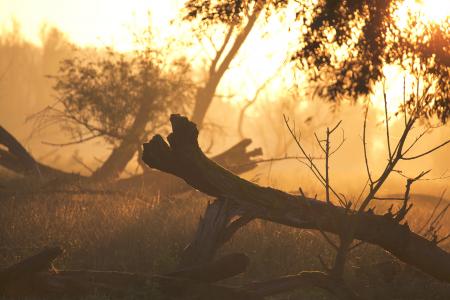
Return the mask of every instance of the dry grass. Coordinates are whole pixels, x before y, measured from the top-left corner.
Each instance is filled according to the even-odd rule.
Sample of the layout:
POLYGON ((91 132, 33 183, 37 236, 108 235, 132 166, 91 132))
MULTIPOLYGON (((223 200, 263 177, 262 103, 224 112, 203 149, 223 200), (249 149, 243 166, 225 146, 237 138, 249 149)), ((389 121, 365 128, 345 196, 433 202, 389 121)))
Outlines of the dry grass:
MULTIPOLYGON (((65 255, 56 262, 56 267, 62 269, 77 269, 122 270, 149 273, 161 273, 175 269, 181 251, 189 241, 207 202, 207 198, 195 192, 176 198, 163 198, 156 196, 139 197, 131 193, 127 195, 78 195, 63 193, 43 193, 38 189, 22 182, 14 187, 14 192, 0 194, 0 267, 9 265, 49 245, 60 245, 66 249, 65 255)), ((221 252, 242 251, 250 256, 251 266, 245 274, 233 279, 231 283, 243 283, 253 280, 261 280, 281 275, 294 274, 304 270, 320 270, 319 254, 328 262, 332 257, 332 250, 319 235, 312 231, 300 230, 256 220, 241 230, 221 252)), ((377 247, 363 244, 354 251, 348 264, 348 280, 356 290, 370 299, 449 299, 450 287, 401 264, 387 270, 373 267, 376 263, 394 261, 391 256, 377 247)), ((413 211, 408 220, 413 228, 419 226, 425 220, 431 206, 426 203, 413 211)), ((285 299, 329 299, 327 295, 319 290, 297 292, 285 299)), ((450 221, 445 219, 448 230, 450 221)), ((100 295, 91 299, 103 299, 100 295)))

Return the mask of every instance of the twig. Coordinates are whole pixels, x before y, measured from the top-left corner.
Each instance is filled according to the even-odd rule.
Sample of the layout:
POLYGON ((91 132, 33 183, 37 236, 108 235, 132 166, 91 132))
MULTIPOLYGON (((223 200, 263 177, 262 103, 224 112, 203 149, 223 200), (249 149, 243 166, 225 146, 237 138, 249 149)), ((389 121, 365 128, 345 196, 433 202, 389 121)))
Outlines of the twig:
POLYGON ((366 109, 364 120, 363 129, 363 147, 365 162, 366 170, 368 178, 370 184, 369 185, 370 190, 372 190, 374 182, 371 175, 368 159, 367 153, 366 136, 367 119, 369 108, 369 104, 368 102, 366 109))
POLYGON ((76 156, 73 156, 73 158, 74 160, 85 168, 92 173, 94 173, 94 170, 88 166, 80 159, 76 156))
POLYGON ((429 154, 437 150, 450 143, 450 139, 433 148, 429 150, 418 155, 417 155, 410 157, 402 157, 402 160, 411 160, 419 158, 429 154))
POLYGON ((444 196, 446 192, 446 190, 445 188, 442 192, 437 204, 434 207, 430 216, 424 224, 418 231, 419 234, 422 234, 422 232, 431 221, 433 219, 435 212, 436 214, 437 209, 440 205, 443 200, 444 196))
POLYGON ((385 114, 386 132, 387 142, 389 157, 389 161, 393 160, 392 159, 392 154, 390 142, 389 126, 389 122, 387 104, 387 99, 384 82, 383 83, 383 92, 384 106, 385 114))

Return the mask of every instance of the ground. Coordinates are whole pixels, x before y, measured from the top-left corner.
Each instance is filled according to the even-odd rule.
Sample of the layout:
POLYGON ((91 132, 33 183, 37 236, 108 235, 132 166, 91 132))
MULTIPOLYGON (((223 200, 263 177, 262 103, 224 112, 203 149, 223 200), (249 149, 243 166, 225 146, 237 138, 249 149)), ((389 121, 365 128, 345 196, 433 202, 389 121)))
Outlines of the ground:
MULTIPOLYGON (((181 252, 192 236, 198 221, 209 199, 195 191, 176 196, 166 197, 155 195, 142 195, 137 192, 117 193, 78 193, 76 188, 68 189, 62 188, 57 192, 44 191, 25 181, 3 183, 0 192, 0 267, 5 267, 39 251, 46 246, 59 245, 65 249, 65 254, 55 262, 55 269, 85 269, 126 271, 152 274, 169 272, 175 269, 181 252)), ((255 280, 262 280, 283 275, 294 274, 306 270, 323 270, 319 255, 327 262, 331 260, 333 251, 318 232, 294 229, 258 220, 254 220, 237 234, 220 252, 244 252, 250 257, 251 263, 248 271, 229 281, 228 284, 241 284, 255 280)), ((346 272, 350 285, 359 293, 369 299, 449 299, 450 285, 438 281, 402 264, 378 247, 364 244, 353 250, 346 272)), ((412 228, 419 228, 426 218, 436 199, 422 195, 408 219, 412 228)), ((290 295, 283 295, 275 299, 333 299, 321 290, 302 290, 290 295)), ((150 287, 148 293, 156 300, 158 292, 150 287)), ((104 299, 108 297, 93 294, 89 299, 104 299)), ((137 297, 131 290, 129 299, 137 297)), ((450 249, 448 242, 443 248, 450 249)), ((450 225, 447 218, 445 225, 450 225)))

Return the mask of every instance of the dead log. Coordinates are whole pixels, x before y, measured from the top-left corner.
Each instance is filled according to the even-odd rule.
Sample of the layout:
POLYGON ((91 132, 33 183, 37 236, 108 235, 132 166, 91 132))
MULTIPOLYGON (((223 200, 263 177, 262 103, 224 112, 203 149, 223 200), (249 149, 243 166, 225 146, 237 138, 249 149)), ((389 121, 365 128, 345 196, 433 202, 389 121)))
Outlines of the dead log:
POLYGON ((8 151, 4 150, 0 152, 0 158, 1 162, 12 168, 19 168, 23 171, 26 171, 41 176, 41 172, 39 166, 34 159, 28 152, 17 140, 14 136, 1 126, 0 127, 0 145, 2 145, 8 149, 8 151), (17 162, 21 162, 18 165, 17 162))
MULTIPOLYGON (((66 182, 76 181, 81 182, 97 182, 100 177, 109 178, 104 175, 100 176, 99 173, 104 173, 104 171, 95 173, 95 176, 91 178, 72 173, 65 172, 48 166, 37 161, 10 132, 0 125, 0 147, 0 161, 0 165, 16 173, 26 176, 38 176, 38 177, 52 180, 57 179, 66 182)), ((176 176, 153 170, 147 170, 142 174, 119 180, 114 183, 114 188, 128 190, 133 189, 146 191, 157 190, 162 194, 173 194, 185 192, 192 188, 176 176)), ((254 158, 262 155, 262 148, 247 149, 252 142, 250 139, 244 139, 223 152, 211 158, 217 163, 238 174, 251 170, 256 167, 257 163, 254 158)))
POLYGON ((63 251, 59 248, 49 248, 20 262, 0 271, 0 296, 15 297, 57 297, 68 296, 81 297, 98 292, 108 295, 128 295, 131 289, 135 292, 141 290, 150 282, 156 282, 167 295, 180 297, 197 295, 199 299, 207 299, 211 297, 218 299, 261 299, 251 292, 247 292, 239 288, 216 284, 217 281, 232 277, 245 271, 249 263, 248 257, 243 254, 237 253, 227 255, 215 261, 194 267, 183 269, 163 275, 148 275, 125 272, 84 270, 56 270, 52 267, 52 263, 63 251))
POLYGON ((0 165, 19 174, 27 176, 36 176, 42 179, 43 177, 50 178, 66 178, 77 179, 81 176, 69 173, 59 170, 38 162, 32 156, 13 135, 0 125, 0 145, 7 149, 0 148, 0 165))
POLYGON ((178 115, 172 115, 170 119, 173 131, 168 137, 168 143, 159 135, 154 136, 148 143, 144 144, 143 161, 151 167, 180 177, 193 187, 213 197, 230 199, 238 203, 255 217, 303 229, 319 229, 331 233, 338 234, 350 224, 356 224, 355 233, 355 238, 381 247, 389 252, 402 261, 423 271, 443 281, 450 282, 450 254, 439 247, 434 243, 410 231, 409 226, 399 224, 388 216, 376 215, 371 212, 358 213, 301 195, 293 195, 268 187, 262 187, 239 177, 207 158, 201 150, 197 142, 198 131, 195 125, 186 118, 178 115))
MULTIPOLYGON (((245 215, 242 209, 232 201, 219 198, 208 204, 204 214, 200 219, 193 240, 184 250, 181 255, 181 259, 178 266, 182 268, 210 262, 214 257, 218 249, 226 243, 240 228, 244 226, 253 219, 251 216, 245 215)), ((256 167, 256 162, 251 159, 255 156, 262 155, 262 151, 259 147, 249 152, 245 149, 251 144, 251 139, 245 139, 240 142, 223 153, 213 157, 213 161, 227 169, 237 174, 248 171, 256 167)), ((183 182, 185 187, 187 185, 183 182)))
POLYGON ((235 145, 230 148, 222 153, 211 158, 215 162, 225 168, 236 174, 241 174, 245 172, 249 171, 253 169, 257 166, 257 162, 252 159, 259 156, 263 154, 261 148, 256 148, 252 150, 248 151, 247 148, 253 141, 250 139, 243 139, 235 145))
MULTIPOLYGON (((157 190, 162 194, 167 195, 186 192, 193 189, 181 179, 173 175, 154 170, 150 170, 145 170, 143 174, 120 180, 115 184, 118 188, 127 190, 134 189, 145 192, 146 191, 157 190)), ((225 151, 211 158, 215 162, 234 173, 239 174, 252 170, 257 166, 257 162, 253 159, 262 155, 262 148, 247 149, 252 142, 250 139, 244 139, 225 151)))
POLYGON ((244 212, 234 203, 226 199, 217 199, 208 205, 202 218, 201 217, 195 234, 193 240, 183 251, 179 265, 182 268, 210 262, 214 257, 218 249, 228 241, 238 229, 250 222, 253 218, 246 216, 238 216, 244 212))
POLYGON ((195 295, 200 299, 263 299, 255 293, 239 287, 234 287, 218 284, 216 282, 235 276, 245 271, 249 263, 248 257, 241 253, 233 253, 224 256, 214 261, 200 264, 182 269, 162 276, 153 276, 160 283, 162 292, 172 297, 178 298, 187 295, 195 295))

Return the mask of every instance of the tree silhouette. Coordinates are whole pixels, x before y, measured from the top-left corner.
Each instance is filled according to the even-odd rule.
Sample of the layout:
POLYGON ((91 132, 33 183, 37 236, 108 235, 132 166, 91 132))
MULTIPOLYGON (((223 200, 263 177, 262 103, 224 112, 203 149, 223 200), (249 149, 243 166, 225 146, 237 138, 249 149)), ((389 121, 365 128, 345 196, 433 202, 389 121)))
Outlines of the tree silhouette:
MULTIPOLYGON (((296 15, 301 27, 291 28, 302 32, 296 53, 292 58, 302 70, 307 71, 309 78, 321 84, 320 95, 337 102, 345 98, 355 100, 372 92, 376 83, 383 79, 383 67, 390 64, 398 65, 421 80, 420 84, 429 94, 432 90, 433 101, 424 103, 422 111, 425 117, 436 115, 444 122, 448 120, 450 113, 449 97, 450 59, 450 34, 448 30, 449 17, 440 24, 424 22, 419 15, 410 15, 406 25, 400 26, 396 19, 396 11, 403 1, 395 0, 378 1, 372 0, 355 1, 337 0, 322 0, 320 1, 295 1, 297 8, 296 15)), ((224 23, 239 27, 244 22, 249 11, 266 8, 266 17, 270 18, 276 11, 285 8, 289 1, 285 0, 272 1, 258 0, 249 1, 227 0, 216 1, 192 0, 187 3, 190 18, 201 18, 206 26, 217 23, 224 23)))
POLYGON ((191 22, 199 22, 195 29, 203 36, 208 36, 207 29, 217 25, 226 25, 223 40, 217 45, 210 36, 208 37, 216 51, 209 65, 208 70, 207 79, 203 86, 198 89, 196 96, 196 100, 193 112, 192 119, 200 129, 207 111, 214 97, 221 80, 252 30, 260 15, 265 10, 271 10, 280 6, 286 1, 276 1, 271 3, 268 1, 261 1, 257 2, 251 1, 219 1, 212 3, 210 1, 188 0, 185 5, 185 19, 191 22))
POLYGON ((57 96, 57 104, 45 111, 44 126, 56 121, 67 131, 71 134, 73 140, 62 145, 67 145, 79 143, 101 137, 114 147, 110 155, 93 174, 93 178, 101 180, 117 178, 138 150, 141 142, 150 134, 158 130, 163 130, 166 125, 165 117, 173 111, 187 111, 193 97, 194 86, 190 79, 189 73, 190 69, 189 65, 183 58, 173 61, 165 60, 160 51, 148 49, 130 56, 120 54, 108 49, 107 54, 95 54, 93 59, 80 54, 61 63, 58 74, 54 76, 55 82, 54 88, 57 96))

